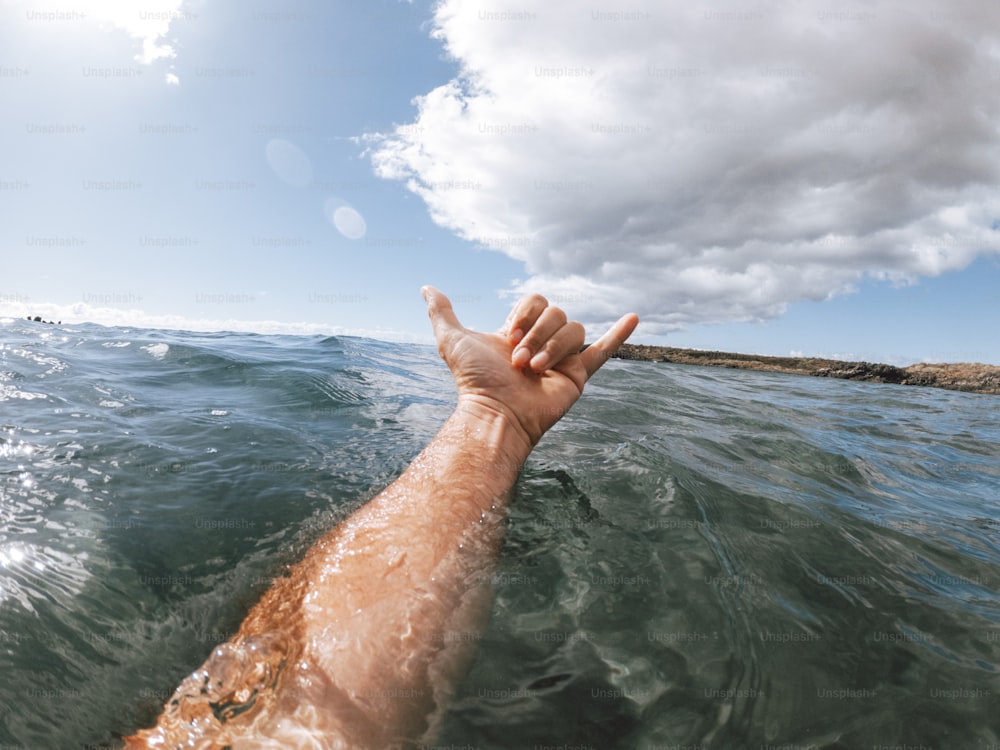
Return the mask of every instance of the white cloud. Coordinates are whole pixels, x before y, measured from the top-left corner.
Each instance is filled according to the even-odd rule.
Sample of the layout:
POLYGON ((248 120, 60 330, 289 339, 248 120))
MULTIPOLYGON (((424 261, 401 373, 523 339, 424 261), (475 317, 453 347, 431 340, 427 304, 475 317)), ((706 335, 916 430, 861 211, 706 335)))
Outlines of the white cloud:
POLYGON ((900 284, 962 268, 982 253, 1000 251, 1000 232, 992 228, 1000 215, 1000 97, 1000 5, 969 0, 862 0, 831 3, 691 4, 636 0, 620 11, 608 3, 557 0, 523 10, 506 2, 442 0, 435 10, 435 34, 462 69, 459 77, 417 99, 418 120, 374 141, 372 161, 378 175, 402 180, 425 200, 435 221, 469 240, 524 261, 528 276, 510 292, 536 291, 573 304, 573 314, 599 327, 627 308, 641 313, 647 333, 663 333, 691 323, 759 319, 780 315, 790 303, 848 293, 865 275, 900 284))
MULTIPOLYGON (((177 52, 167 38, 173 21, 194 19, 197 15, 182 8, 186 0, 109 0, 62 0, 56 4, 43 0, 20 0, 28 9, 42 18, 50 14, 56 18, 71 18, 95 22, 100 25, 120 29, 137 41, 140 50, 134 58, 145 65, 157 60, 174 58, 177 52)), ((165 78, 167 84, 178 85, 180 80, 174 72, 167 72, 165 78)))
POLYGON ((420 336, 394 329, 364 329, 316 323, 264 320, 252 321, 229 318, 204 319, 173 315, 151 314, 138 309, 102 307, 81 302, 66 304, 9 301, 0 303, 0 324, 37 316, 45 321, 60 322, 66 325, 92 323, 112 327, 126 327, 206 332, 221 331, 295 335, 335 335, 358 336, 388 341, 425 343, 430 340, 427 336, 420 336))
POLYGON ((171 21, 187 17, 181 9, 185 0, 145 0, 141 3, 137 3, 132 0, 77 0, 69 4, 76 8, 99 20, 109 22, 142 42, 142 52, 136 56, 138 61, 148 64, 158 59, 174 57, 176 53, 172 46, 164 40, 169 31, 171 21))

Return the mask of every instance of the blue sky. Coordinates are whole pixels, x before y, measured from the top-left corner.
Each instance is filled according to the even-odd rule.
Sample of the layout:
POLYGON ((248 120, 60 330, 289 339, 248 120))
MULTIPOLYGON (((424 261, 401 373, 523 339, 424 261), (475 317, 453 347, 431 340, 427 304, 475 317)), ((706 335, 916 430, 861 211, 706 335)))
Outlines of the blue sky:
POLYGON ((7 1, 0 6, 0 254, 0 314, 123 325, 297 333, 344 333, 399 340, 431 341, 418 287, 430 282, 452 296, 463 323, 494 330, 517 294, 539 290, 596 331, 623 311, 641 314, 637 342, 783 355, 794 353, 896 362, 973 360, 1000 363, 1000 347, 989 323, 1000 314, 1000 220, 998 103, 991 94, 1000 80, 1000 11, 970 2, 769 2, 752 12, 719 2, 671 7, 643 0, 628 7, 560 0, 533 7, 488 2, 149 0, 7 1))

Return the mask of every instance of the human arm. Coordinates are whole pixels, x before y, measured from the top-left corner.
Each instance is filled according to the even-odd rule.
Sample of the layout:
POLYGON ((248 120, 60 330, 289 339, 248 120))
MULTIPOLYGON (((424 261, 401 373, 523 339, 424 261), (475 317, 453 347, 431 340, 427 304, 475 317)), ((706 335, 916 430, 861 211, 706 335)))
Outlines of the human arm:
POLYGON ((376 748, 413 745, 428 735, 471 655, 470 645, 489 612, 491 573, 502 542, 502 521, 512 486, 533 446, 579 397, 587 380, 634 330, 638 318, 626 315, 601 339, 581 353, 584 329, 538 295, 523 298, 515 305, 503 329, 494 335, 471 331, 460 325, 447 298, 435 289, 423 289, 439 350, 455 377, 459 403, 438 434, 393 484, 319 540, 289 575, 276 583, 250 612, 234 639, 215 650, 205 666, 183 682, 155 728, 138 733, 128 747, 173 747, 189 740, 208 748, 264 742, 267 737, 285 747, 304 746, 311 736, 326 748, 339 736, 347 747, 376 748))

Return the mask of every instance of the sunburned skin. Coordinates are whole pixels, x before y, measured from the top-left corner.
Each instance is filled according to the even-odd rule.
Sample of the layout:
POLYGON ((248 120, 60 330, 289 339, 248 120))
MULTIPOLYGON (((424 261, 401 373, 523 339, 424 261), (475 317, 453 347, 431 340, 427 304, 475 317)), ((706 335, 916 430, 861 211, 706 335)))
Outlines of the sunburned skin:
POLYGON ((485 626, 492 600, 491 575, 501 546, 505 509, 520 468, 539 439, 579 397, 587 380, 634 330, 639 318, 632 314, 622 317, 602 338, 582 352, 583 328, 537 294, 520 299, 498 334, 477 333, 461 327, 446 296, 429 286, 423 289, 439 350, 451 370, 459 392, 457 407, 433 440, 394 483, 317 542, 287 576, 274 584, 252 609, 231 641, 215 648, 205 664, 179 685, 154 727, 126 738, 126 748, 324 748, 411 748, 430 743, 452 692, 471 662, 475 634, 485 626))

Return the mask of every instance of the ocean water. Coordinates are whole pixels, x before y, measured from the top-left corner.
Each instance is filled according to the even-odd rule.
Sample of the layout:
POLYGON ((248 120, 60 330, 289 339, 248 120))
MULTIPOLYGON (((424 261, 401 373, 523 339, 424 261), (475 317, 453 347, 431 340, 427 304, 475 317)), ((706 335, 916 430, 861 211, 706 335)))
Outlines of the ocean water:
MULTIPOLYGON (((1000 397, 711 368, 611 361, 596 375, 582 401, 541 443, 522 473, 510 511, 490 625, 480 639, 477 659, 447 714, 438 748, 774 749, 913 747, 962 750, 1000 748, 1000 397)), ((450 376, 432 348, 361 339, 169 332, 0 321, 0 749, 119 747, 118 737, 151 723, 177 684, 231 634, 267 585, 323 532, 391 482, 433 435, 454 403, 450 376)))

